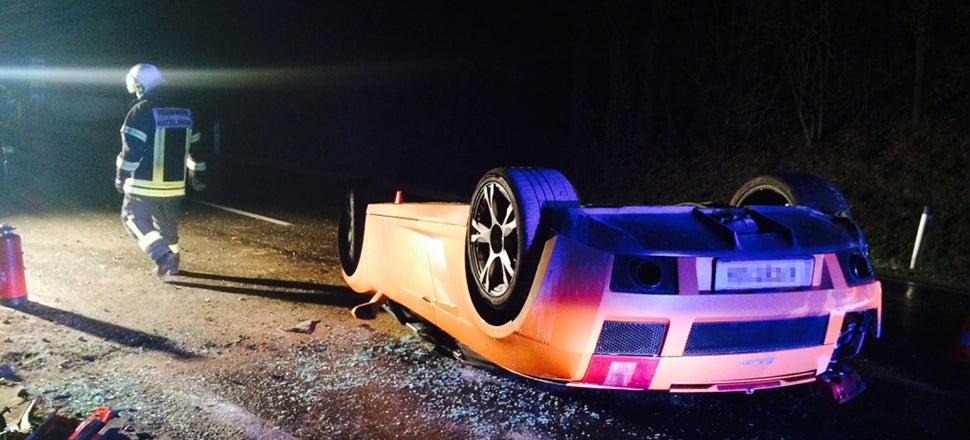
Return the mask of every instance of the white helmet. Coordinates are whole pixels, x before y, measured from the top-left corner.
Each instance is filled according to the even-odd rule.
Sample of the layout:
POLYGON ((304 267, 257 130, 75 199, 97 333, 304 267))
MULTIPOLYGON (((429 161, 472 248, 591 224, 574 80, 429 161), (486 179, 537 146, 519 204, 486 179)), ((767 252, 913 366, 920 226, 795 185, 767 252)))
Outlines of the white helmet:
POLYGON ((128 72, 126 78, 126 85, 129 93, 134 93, 139 99, 143 96, 160 85, 163 81, 161 74, 157 67, 151 64, 135 64, 128 72))

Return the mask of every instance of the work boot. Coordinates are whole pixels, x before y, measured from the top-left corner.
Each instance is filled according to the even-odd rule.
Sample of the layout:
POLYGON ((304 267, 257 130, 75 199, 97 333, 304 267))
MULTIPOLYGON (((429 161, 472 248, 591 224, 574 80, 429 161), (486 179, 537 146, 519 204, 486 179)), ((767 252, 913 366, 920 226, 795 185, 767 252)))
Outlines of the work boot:
POLYGON ((178 254, 171 252, 166 252, 156 263, 156 265, 153 270, 154 275, 160 278, 165 278, 173 275, 177 275, 179 271, 179 267, 180 259, 178 254))

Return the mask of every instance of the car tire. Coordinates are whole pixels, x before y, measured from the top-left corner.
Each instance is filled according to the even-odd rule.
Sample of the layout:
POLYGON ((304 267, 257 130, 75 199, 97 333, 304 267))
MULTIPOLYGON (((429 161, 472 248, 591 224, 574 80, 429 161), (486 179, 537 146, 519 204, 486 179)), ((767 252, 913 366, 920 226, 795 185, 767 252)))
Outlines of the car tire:
POLYGON ((357 188, 349 188, 346 192, 344 208, 340 213, 338 220, 337 243, 339 258, 344 273, 349 276, 354 274, 360 261, 361 256, 367 205, 369 201, 364 190, 357 188))
POLYGON ((538 168, 496 168, 486 173, 477 184, 471 201, 466 236, 466 276, 472 301, 479 316, 488 324, 499 326, 514 320, 521 312, 528 296, 545 240, 543 232, 542 213, 543 208, 579 206, 579 200, 570 182, 557 170, 538 168))
POLYGON ((737 207, 756 205, 797 205, 806 206, 829 215, 851 219, 850 207, 841 192, 827 180, 811 174, 789 173, 780 173, 760 176, 750 180, 741 186, 731 199, 730 205, 737 207))

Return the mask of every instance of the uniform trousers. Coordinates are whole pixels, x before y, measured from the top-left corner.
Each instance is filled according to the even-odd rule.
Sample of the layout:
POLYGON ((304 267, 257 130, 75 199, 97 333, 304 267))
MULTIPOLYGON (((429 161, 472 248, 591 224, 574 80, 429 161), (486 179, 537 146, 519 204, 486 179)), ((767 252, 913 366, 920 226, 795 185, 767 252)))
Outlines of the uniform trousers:
POLYGON ((124 198, 121 213, 121 218, 126 229, 137 242, 139 247, 157 264, 167 252, 179 253, 178 219, 183 196, 171 197, 154 197, 126 194, 124 198))

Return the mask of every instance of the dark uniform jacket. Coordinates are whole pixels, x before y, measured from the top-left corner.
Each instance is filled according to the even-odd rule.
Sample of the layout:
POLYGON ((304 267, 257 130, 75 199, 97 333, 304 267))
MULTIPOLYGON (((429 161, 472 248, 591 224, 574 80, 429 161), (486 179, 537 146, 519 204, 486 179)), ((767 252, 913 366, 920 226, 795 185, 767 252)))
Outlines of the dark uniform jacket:
POLYGON ((144 96, 135 103, 129 111, 121 128, 122 150, 115 161, 120 175, 126 175, 130 172, 131 176, 124 179, 124 193, 129 194, 154 197, 175 197, 185 195, 187 170, 191 173, 205 171, 205 163, 194 159, 191 150, 192 145, 200 140, 200 134, 193 130, 193 121, 190 109, 173 105, 161 95, 153 93, 144 96))

